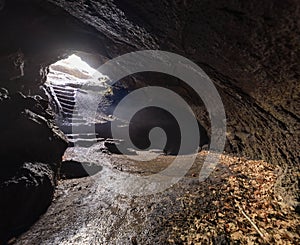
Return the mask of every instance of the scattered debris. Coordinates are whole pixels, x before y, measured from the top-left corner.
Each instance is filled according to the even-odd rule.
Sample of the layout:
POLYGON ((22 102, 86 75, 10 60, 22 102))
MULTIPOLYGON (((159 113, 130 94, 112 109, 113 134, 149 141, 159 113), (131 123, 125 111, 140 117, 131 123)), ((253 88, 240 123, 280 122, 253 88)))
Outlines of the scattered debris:
POLYGON ((198 193, 187 193, 185 197, 180 198, 186 210, 184 218, 179 214, 172 215, 168 219, 173 227, 173 231, 168 241, 172 244, 178 244, 178 237, 181 244, 272 244, 300 244, 300 218, 292 208, 284 204, 282 199, 276 193, 274 189, 278 175, 276 167, 261 160, 260 161, 248 160, 241 158, 224 155, 221 158, 221 162, 208 180, 199 187, 198 193), (204 203, 208 196, 214 200, 210 203, 204 203))

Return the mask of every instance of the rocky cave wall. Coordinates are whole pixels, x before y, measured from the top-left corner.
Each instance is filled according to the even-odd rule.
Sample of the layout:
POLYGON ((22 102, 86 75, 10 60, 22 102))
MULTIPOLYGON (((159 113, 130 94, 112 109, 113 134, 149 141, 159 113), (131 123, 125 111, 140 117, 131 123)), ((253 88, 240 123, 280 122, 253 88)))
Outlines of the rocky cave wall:
MULTIPOLYGON (((18 166, 3 178, 3 183, 19 169, 26 167, 25 162, 39 162, 44 169, 47 164, 45 175, 49 176, 50 182, 55 182, 55 173, 66 145, 65 139, 55 126, 45 97, 39 87, 45 81, 48 66, 58 60, 77 51, 89 52, 100 57, 100 62, 94 62, 90 59, 86 58, 91 65, 96 67, 106 60, 131 51, 147 49, 159 49, 178 53, 197 63, 213 80, 224 102, 228 123, 226 152, 240 154, 253 158, 262 158, 281 167, 283 176, 278 186, 281 195, 290 205, 297 205, 299 198, 299 152, 300 112, 299 102, 300 88, 299 84, 300 66, 300 4, 298 0, 278 1, 222 1, 195 0, 175 1, 159 0, 147 1, 107 0, 95 1, 91 0, 71 1, 58 0, 40 1, 11 0, 1 1, 0 22, 1 37, 0 50, 0 84, 2 88, 0 105, 2 113, 7 112, 3 120, 2 135, 6 135, 1 142, 3 161, 0 168, 5 170, 8 166, 18 166), (21 138, 33 139, 28 141, 18 140, 21 138), (9 156, 21 156, 17 160, 9 156), (56 140, 50 142, 49 135, 56 140), (39 93, 43 98, 33 96, 39 93), (40 155, 49 157, 44 159, 40 155)), ((146 84, 165 86, 181 94, 193 107, 200 122, 209 130, 209 122, 201 101, 195 97, 188 87, 183 86, 181 82, 161 76, 151 75, 126 79, 128 86, 137 87, 146 84)), ((48 198, 42 209, 49 205, 52 198, 48 198)), ((51 189, 46 193, 53 193, 53 183, 51 189)))

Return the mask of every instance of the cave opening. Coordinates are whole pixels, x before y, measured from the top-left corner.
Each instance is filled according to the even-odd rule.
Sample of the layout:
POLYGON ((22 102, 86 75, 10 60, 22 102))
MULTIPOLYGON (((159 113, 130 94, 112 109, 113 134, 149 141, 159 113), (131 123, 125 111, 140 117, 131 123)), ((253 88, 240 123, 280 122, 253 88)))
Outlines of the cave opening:
MULTIPOLYGON (((69 142, 69 147, 83 147, 88 148, 101 141, 109 153, 121 154, 118 145, 123 144, 125 148, 125 155, 134 155, 149 152, 150 155, 154 152, 163 155, 178 155, 181 142, 181 137, 180 128, 176 119, 172 114, 161 108, 149 106, 137 112, 130 121, 124 120, 123 116, 116 118, 114 115, 114 111, 120 101, 137 88, 128 83, 128 79, 122 80, 111 86, 108 83, 109 78, 98 71, 87 63, 91 58, 95 59, 92 54, 77 52, 50 65, 46 81, 43 87, 49 99, 50 105, 55 115, 55 120, 57 125, 65 135, 69 142), (111 125, 114 120, 121 121, 120 127, 128 127, 130 136, 130 140, 136 148, 134 149, 129 146, 122 136, 117 138, 113 137, 111 129, 111 125), (164 130, 157 140, 161 143, 151 145, 151 131, 156 128, 164 130), (91 104, 98 103, 95 112, 95 106, 91 106, 91 104)), ((199 131, 201 138, 198 149, 209 144, 209 137, 205 128, 198 122, 199 131)), ((124 107, 122 114, 125 115, 128 108, 124 107)), ((192 152, 186 152, 182 154, 188 154, 192 152)))
POLYGON ((51 108, 55 114, 55 120, 57 125, 67 137, 69 141, 69 146, 73 146, 76 144, 82 146, 90 146, 93 141, 97 141, 97 135, 93 132, 78 132, 74 133, 74 131, 80 131, 80 128, 88 128, 93 123, 95 123, 95 119, 91 118, 83 112, 78 109, 78 102, 76 105, 76 101, 89 96, 91 91, 103 91, 109 93, 109 88, 106 84, 106 77, 104 76, 91 66, 82 58, 76 53, 74 53, 66 58, 58 61, 49 66, 49 69, 46 82, 43 87, 49 99, 51 108))

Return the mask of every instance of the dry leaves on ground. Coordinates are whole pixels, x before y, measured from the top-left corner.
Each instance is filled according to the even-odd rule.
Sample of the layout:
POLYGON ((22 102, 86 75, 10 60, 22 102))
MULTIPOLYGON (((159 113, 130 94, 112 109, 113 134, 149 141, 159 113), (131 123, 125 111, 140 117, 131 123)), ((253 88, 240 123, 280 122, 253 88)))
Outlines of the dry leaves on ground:
POLYGON ((263 161, 257 161, 223 155, 221 158, 221 162, 208 180, 202 184, 197 193, 188 193, 180 200, 186 209, 185 218, 178 214, 181 217, 170 217, 170 220, 184 220, 184 222, 179 222, 172 224, 173 230, 169 240, 170 243, 199 244, 300 244, 300 218, 290 207, 286 206, 280 198, 274 191, 274 187, 278 176, 278 172, 274 166, 263 161), (210 202, 205 204, 205 199, 210 202))

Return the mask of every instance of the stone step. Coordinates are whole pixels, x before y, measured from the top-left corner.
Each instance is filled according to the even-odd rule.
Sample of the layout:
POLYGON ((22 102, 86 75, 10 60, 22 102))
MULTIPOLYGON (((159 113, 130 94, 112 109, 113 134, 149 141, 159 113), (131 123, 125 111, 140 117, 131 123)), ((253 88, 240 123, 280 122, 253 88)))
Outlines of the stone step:
POLYGON ((71 113, 65 112, 63 116, 66 118, 78 118, 83 119, 83 116, 78 113, 79 112, 75 110, 71 113))
POLYGON ((76 96, 76 91, 67 91, 58 89, 54 89, 52 88, 54 92, 56 95, 65 96, 74 96, 72 97, 76 96))
POLYGON ((86 120, 82 118, 69 118, 65 119, 65 120, 73 124, 76 123, 84 124, 87 123, 87 120, 86 120))
POLYGON ((60 101, 60 105, 61 105, 63 109, 66 108, 71 110, 74 111, 75 107, 76 109, 75 105, 65 104, 67 103, 61 102, 60 101))
POLYGON ((58 93, 75 94, 78 92, 82 93, 87 94, 88 92, 82 89, 78 88, 74 88, 70 86, 66 86, 54 85, 50 85, 53 89, 53 90, 58 92, 58 93))
POLYGON ((56 85, 52 84, 50 86, 54 89, 56 89, 64 91, 76 91, 77 89, 78 88, 69 87, 71 86, 60 85, 54 84, 56 85))
POLYGON ((75 105, 76 103, 75 99, 71 100, 59 98, 58 99, 60 103, 64 103, 70 105, 75 105))
POLYGON ((76 113, 74 114, 78 113, 77 110, 78 109, 70 108, 72 109, 68 108, 62 108, 62 109, 65 115, 65 113, 71 114, 76 113))
POLYGON ((79 133, 74 133, 76 134, 66 134, 67 137, 71 139, 75 139, 79 138, 86 139, 97 138, 98 134, 94 133, 87 133, 83 134, 79 133))
POLYGON ((69 114, 64 114, 64 118, 71 120, 74 119, 83 119, 85 118, 77 113, 72 113, 74 114, 70 113, 67 113, 69 114))
POLYGON ((62 90, 54 89, 52 88, 55 94, 56 92, 56 95, 65 96, 75 96, 76 94, 76 92, 74 91, 70 91, 72 92, 62 90))
POLYGON ((94 124, 86 123, 85 124, 79 123, 69 123, 71 124, 66 124, 60 125, 60 130, 66 134, 80 133, 81 134, 91 133, 95 132, 95 126, 94 124))
POLYGON ((105 139, 100 138, 97 138, 93 139, 83 139, 69 140, 69 145, 70 147, 74 147, 76 145, 78 147, 88 147, 86 148, 90 147, 98 142, 100 142, 104 140, 105 139))
POLYGON ((74 95, 68 95, 60 94, 56 94, 56 97, 60 100, 61 99, 71 101, 76 101, 76 96, 74 95))
POLYGON ((58 93, 56 94, 58 98, 71 99, 75 99, 76 95, 77 94, 71 94, 73 95, 61 93, 58 93))
POLYGON ((73 143, 78 142, 98 142, 106 140, 103 138, 99 138, 95 137, 97 138, 93 137, 95 138, 82 138, 68 139, 70 143, 71 142, 73 143))

